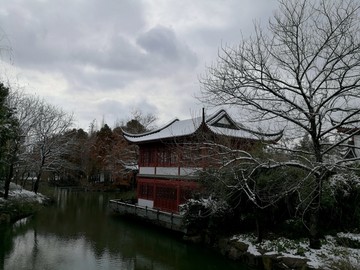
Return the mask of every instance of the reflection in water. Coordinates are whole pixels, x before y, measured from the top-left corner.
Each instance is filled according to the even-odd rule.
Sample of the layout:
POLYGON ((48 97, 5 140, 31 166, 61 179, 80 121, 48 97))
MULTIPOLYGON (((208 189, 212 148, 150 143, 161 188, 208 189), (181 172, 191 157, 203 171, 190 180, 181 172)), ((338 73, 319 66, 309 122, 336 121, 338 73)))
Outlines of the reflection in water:
POLYGON ((56 195, 57 201, 56 205, 44 209, 34 217, 18 223, 11 229, 0 229, 0 237, 3 241, 0 245, 0 268, 11 269, 111 269, 248 269, 224 258, 206 249, 187 245, 174 235, 170 235, 159 229, 149 228, 146 225, 127 220, 123 217, 112 216, 106 210, 110 196, 114 197, 117 194, 85 193, 72 193, 65 190, 58 190, 56 195))

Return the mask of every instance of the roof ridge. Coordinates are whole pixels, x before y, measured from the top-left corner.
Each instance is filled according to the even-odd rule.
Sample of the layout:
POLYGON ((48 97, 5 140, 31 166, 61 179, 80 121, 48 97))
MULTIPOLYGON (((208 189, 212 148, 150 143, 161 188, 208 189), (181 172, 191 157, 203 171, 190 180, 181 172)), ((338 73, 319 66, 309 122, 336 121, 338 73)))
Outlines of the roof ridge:
POLYGON ((142 133, 136 134, 127 132, 121 128, 122 131, 125 136, 130 137, 136 138, 137 137, 141 137, 157 133, 164 129, 168 127, 179 120, 177 117, 166 124, 159 128, 154 130, 142 133))
POLYGON ((242 125, 241 125, 233 119, 225 109, 220 109, 220 110, 213 114, 206 122, 206 124, 213 126, 213 124, 223 118, 221 117, 226 117, 238 130, 242 129, 242 125))
POLYGON ((217 115, 218 117, 220 113, 225 113, 227 116, 228 114, 225 109, 219 109, 219 110, 209 116, 208 120, 207 118, 205 122, 207 123, 213 121, 215 117, 216 119, 217 115))

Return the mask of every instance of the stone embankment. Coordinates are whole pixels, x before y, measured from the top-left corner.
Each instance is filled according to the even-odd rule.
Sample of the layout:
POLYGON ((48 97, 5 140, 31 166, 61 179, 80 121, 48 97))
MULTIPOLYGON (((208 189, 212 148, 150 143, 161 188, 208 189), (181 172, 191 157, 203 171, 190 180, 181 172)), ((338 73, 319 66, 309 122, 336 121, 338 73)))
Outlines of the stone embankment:
POLYGON ((274 252, 269 252, 265 250, 254 250, 250 244, 234 239, 224 238, 218 241, 218 246, 221 253, 231 259, 236 260, 242 261, 251 266, 253 266, 259 269, 269 270, 278 269, 295 269, 297 270, 314 269, 307 264, 309 260, 303 257, 297 256, 288 256, 274 252))
POLYGON ((326 236, 322 241, 322 248, 318 250, 308 248, 308 239, 292 240, 280 237, 272 240, 265 240, 260 243, 256 243, 256 239, 253 235, 245 234, 215 240, 205 234, 205 236, 185 236, 185 240, 200 244, 205 244, 215 248, 222 254, 230 259, 243 262, 255 269, 264 270, 292 269, 297 270, 310 270, 315 269, 319 270, 338 269, 360 269, 360 234, 339 233, 334 236, 326 236))
MULTIPOLYGON (((218 250, 222 254, 230 259, 242 262, 256 269, 263 270, 291 269, 300 270, 304 270, 317 269, 311 267, 307 264, 309 260, 305 258, 290 256, 286 256, 273 252, 267 252, 263 249, 262 253, 255 249, 249 244, 245 242, 240 241, 236 239, 226 238, 222 238, 214 243, 212 243, 211 246, 218 250)), ((187 241, 199 244, 202 243, 203 238, 199 236, 186 236, 183 238, 187 241)), ((205 243, 208 244, 207 241, 205 238, 205 243)))

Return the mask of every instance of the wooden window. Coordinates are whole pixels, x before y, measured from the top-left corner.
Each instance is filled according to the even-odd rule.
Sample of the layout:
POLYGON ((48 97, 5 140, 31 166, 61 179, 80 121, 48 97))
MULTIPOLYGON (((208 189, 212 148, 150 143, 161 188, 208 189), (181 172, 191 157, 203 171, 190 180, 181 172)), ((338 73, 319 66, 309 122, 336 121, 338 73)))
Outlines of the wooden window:
POLYGON ((177 164, 178 162, 177 153, 170 148, 159 148, 157 152, 157 165, 166 167, 167 166, 176 166, 179 164, 177 164))
POLYGON ((176 188, 174 187, 158 186, 157 189, 156 194, 157 192, 156 197, 158 199, 163 199, 176 200, 176 188))
POLYGON ((174 186, 172 186, 157 184, 156 190, 156 194, 154 200, 154 207, 157 208, 167 211, 176 212, 178 211, 177 196, 177 188, 174 186))
POLYGON ((176 151, 171 151, 170 154, 170 165, 175 166, 179 165, 178 164, 178 155, 176 151))
POLYGON ((152 200, 154 197, 154 185, 149 183, 140 183, 139 186, 139 192, 138 194, 139 198, 152 200))
POLYGON ((154 166, 156 161, 155 157, 156 153, 156 149, 155 148, 151 148, 145 147, 140 150, 139 165, 142 166, 154 166))
POLYGON ((203 160, 204 158, 202 154, 202 150, 200 145, 187 145, 183 147, 181 155, 181 162, 182 166, 195 167, 201 167, 203 163, 203 160))

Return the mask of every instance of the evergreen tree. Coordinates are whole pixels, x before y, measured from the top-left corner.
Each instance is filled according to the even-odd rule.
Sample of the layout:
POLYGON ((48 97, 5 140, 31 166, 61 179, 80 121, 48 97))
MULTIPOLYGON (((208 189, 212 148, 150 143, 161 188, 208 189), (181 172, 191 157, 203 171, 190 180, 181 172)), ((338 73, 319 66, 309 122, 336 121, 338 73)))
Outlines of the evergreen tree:
POLYGON ((13 176, 13 170, 16 157, 16 141, 18 138, 18 122, 14 116, 14 109, 9 107, 7 101, 9 94, 9 88, 2 83, 0 83, 0 175, 2 179, 5 179, 5 183, 4 190, 5 188, 4 198, 6 199, 8 196, 10 182, 13 176))

